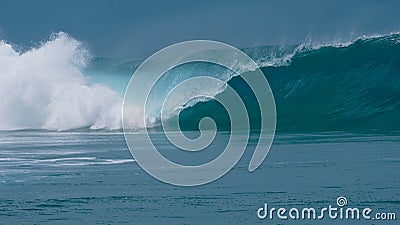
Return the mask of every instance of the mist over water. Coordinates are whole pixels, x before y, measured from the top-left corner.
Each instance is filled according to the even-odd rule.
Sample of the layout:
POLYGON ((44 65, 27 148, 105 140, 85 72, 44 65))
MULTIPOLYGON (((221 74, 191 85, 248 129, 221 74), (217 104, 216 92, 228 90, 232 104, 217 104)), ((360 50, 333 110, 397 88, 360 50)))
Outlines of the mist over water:
POLYGON ((65 130, 86 127, 94 129, 108 128, 115 129, 120 127, 121 116, 120 109, 122 102, 122 98, 105 85, 97 84, 89 84, 88 79, 81 71, 89 60, 89 55, 79 42, 61 32, 53 36, 49 41, 38 47, 22 53, 15 50, 13 46, 4 42, 0 42, 0 130, 32 129, 65 130))

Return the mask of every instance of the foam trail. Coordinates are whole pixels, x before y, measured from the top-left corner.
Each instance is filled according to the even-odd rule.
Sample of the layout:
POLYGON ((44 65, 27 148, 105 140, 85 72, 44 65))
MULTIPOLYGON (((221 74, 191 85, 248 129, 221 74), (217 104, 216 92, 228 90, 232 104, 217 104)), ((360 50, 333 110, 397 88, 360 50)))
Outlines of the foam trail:
POLYGON ((22 53, 15 50, 13 46, 1 40, 0 44, 0 130, 32 129, 65 130, 87 127, 94 129, 117 129, 121 127, 121 112, 122 98, 106 86, 95 84, 89 85, 86 78, 81 72, 89 57, 88 52, 83 48, 81 43, 71 38, 64 33, 58 33, 47 42, 38 47, 22 53))

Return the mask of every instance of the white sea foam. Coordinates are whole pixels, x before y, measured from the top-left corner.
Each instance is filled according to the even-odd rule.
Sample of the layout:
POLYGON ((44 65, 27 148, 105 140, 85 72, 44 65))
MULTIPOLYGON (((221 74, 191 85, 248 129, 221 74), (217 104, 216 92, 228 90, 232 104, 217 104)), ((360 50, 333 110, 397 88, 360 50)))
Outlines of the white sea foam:
POLYGON ((85 166, 102 165, 107 165, 122 164, 135 162, 135 160, 133 159, 118 159, 114 160, 108 159, 110 160, 99 161, 93 162, 95 161, 89 162, 75 162, 67 163, 55 164, 58 166, 85 166))
MULTIPOLYGON (((79 128, 104 129, 114 130, 122 128, 122 97, 105 85, 91 82, 82 72, 90 56, 88 52, 80 42, 63 33, 59 33, 40 46, 24 52, 18 52, 12 45, 0 40, 0 130, 8 130, 27 129, 68 130, 79 128)), ((142 128, 156 125, 158 119, 153 115, 158 113, 162 104, 162 100, 173 86, 187 78, 198 75, 196 70, 191 72, 186 70, 182 71, 178 69, 171 79, 166 79, 155 92, 148 105, 147 118, 144 119, 144 109, 132 105, 125 108, 125 113, 129 115, 130 121, 125 121, 128 128, 142 128)), ((311 41, 300 45, 281 54, 272 52, 264 56, 258 56, 254 58, 259 67, 272 67, 289 66, 293 58, 298 54, 326 47, 344 48, 359 40, 367 40, 383 36, 381 35, 369 35, 346 41, 340 41, 316 44, 311 41)), ((192 106, 199 101, 207 101, 199 98, 191 102, 181 102, 177 98, 174 112, 178 113, 186 107, 192 106)), ((209 95, 214 96, 223 91, 224 88, 207 85, 201 86, 209 89, 209 95)), ((239 71, 255 70, 251 65, 236 63, 233 67, 239 67, 239 71)), ((221 79, 227 82, 235 75, 231 73, 215 73, 221 79)), ((177 97, 184 98, 186 93, 180 93, 177 97)), ((398 37, 393 37, 393 43, 398 43, 398 37)))
POLYGON ((31 129, 66 130, 85 127, 89 127, 93 129, 117 129, 121 127, 121 114, 122 98, 109 88, 99 84, 89 85, 86 78, 81 72, 89 56, 88 52, 83 48, 81 43, 71 38, 64 33, 58 33, 49 41, 36 48, 20 53, 12 46, 4 41, 0 42, 0 130, 31 129))

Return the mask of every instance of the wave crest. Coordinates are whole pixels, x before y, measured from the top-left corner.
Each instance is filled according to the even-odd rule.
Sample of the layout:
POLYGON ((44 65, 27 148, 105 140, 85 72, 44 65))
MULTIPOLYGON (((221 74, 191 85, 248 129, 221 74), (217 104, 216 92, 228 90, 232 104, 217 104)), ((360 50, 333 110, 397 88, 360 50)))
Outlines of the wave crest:
MULTIPOLYGON (((398 130, 400 106, 400 53, 400 33, 392 33, 388 35, 377 35, 363 36, 349 42, 339 42, 323 44, 305 44, 289 46, 262 46, 243 50, 261 67, 269 82, 274 94, 278 112, 278 130, 288 131, 299 130, 328 130, 381 129, 398 130)), ((92 58, 80 42, 63 33, 58 33, 47 42, 36 48, 20 53, 10 44, 0 40, 0 130, 32 129, 65 130, 83 128, 115 130, 121 128, 122 95, 131 76, 141 61, 134 61, 100 58, 92 58)), ((133 119, 128 125, 134 129, 149 127, 157 128, 159 124, 160 101, 177 83, 200 74, 207 74, 225 81, 238 90, 246 101, 246 107, 256 115, 258 108, 245 86, 232 72, 219 67, 199 63, 172 69, 158 82, 150 97, 145 121, 143 109, 133 106, 128 107, 133 119)), ((198 120, 206 114, 215 117, 222 125, 222 130, 229 127, 229 121, 213 100, 197 98, 193 101, 174 106, 172 117, 179 115, 184 128, 188 130, 198 130, 198 120)), ((212 85, 202 85, 210 95, 217 95, 223 92, 225 88, 212 85)), ((238 65, 243 70, 252 70, 247 65, 238 65)), ((255 125, 260 118, 252 116, 255 125)), ((177 96, 184 98, 186 93, 177 96)))
POLYGON ((15 50, 13 46, 3 41, 0 44, 0 130, 32 129, 65 130, 87 127, 94 129, 117 129, 121 127, 121 112, 122 99, 114 91, 103 85, 97 84, 89 85, 87 79, 81 72, 90 56, 80 42, 63 33, 57 33, 50 40, 39 47, 21 53, 15 50))

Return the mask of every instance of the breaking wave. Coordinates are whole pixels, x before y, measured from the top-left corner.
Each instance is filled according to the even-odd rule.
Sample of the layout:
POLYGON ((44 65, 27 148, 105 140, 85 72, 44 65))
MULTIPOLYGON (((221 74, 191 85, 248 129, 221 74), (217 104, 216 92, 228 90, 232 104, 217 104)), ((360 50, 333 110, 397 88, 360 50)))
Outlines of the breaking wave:
MULTIPOLYGON (((263 46, 243 50, 261 67, 267 78, 273 91, 277 108, 277 131, 318 130, 362 130, 369 129, 400 130, 400 34, 362 37, 352 42, 317 45, 313 44, 305 44, 289 46, 263 46)), ((92 57, 80 42, 61 32, 38 47, 24 52, 19 52, 11 45, 0 41, 0 130, 30 129, 67 130, 82 128, 99 129, 121 129, 122 97, 133 72, 142 61, 92 57)), ((198 76, 200 71, 228 82, 242 97, 249 113, 252 128, 256 129, 260 118, 257 102, 249 89, 241 78, 222 68, 196 64, 171 70, 155 87, 154 93, 150 96, 151 108, 149 117, 153 126, 157 126, 157 116, 162 105, 161 99, 178 83, 193 76, 198 76)), ((229 130, 229 119, 226 113, 218 103, 210 99, 198 99, 181 106, 178 112, 183 129, 197 130, 199 121, 205 116, 215 119, 220 130, 229 130)), ((223 93, 223 88, 205 84, 211 94, 223 93)), ((143 112, 132 105, 132 109, 140 118, 143 112)), ((131 123, 139 128, 144 126, 139 119, 131 123)))

